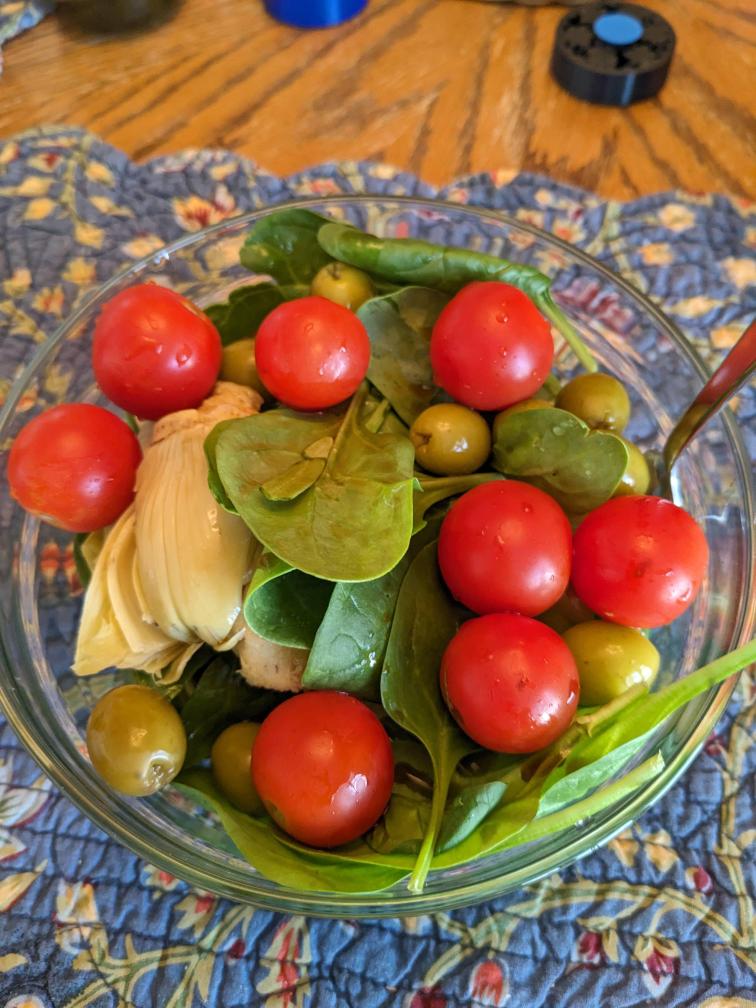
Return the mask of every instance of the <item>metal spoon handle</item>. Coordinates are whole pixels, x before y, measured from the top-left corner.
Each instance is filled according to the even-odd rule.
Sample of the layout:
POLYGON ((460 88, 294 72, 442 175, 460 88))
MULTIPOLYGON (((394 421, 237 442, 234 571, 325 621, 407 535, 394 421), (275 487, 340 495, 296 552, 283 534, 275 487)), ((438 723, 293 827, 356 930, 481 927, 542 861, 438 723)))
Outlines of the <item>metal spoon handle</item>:
POLYGON ((668 473, 681 452, 696 433, 720 408, 756 371, 756 319, 748 327, 700 392, 685 411, 669 435, 664 450, 664 460, 668 473))

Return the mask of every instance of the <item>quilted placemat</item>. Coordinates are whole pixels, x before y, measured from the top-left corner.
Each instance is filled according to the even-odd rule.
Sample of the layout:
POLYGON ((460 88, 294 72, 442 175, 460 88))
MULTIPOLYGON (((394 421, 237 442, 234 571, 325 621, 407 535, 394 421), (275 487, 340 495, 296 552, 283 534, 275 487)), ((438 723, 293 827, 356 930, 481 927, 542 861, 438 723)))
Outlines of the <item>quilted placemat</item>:
MULTIPOLYGON (((499 900, 452 913, 379 921, 323 921, 254 910, 217 899, 149 866, 98 831, 45 779, 0 719, 0 1008, 250 1008, 465 1008, 482 1005, 539 1008, 659 1005, 665 1008, 746 1008, 754 1005, 756 974, 753 910, 754 773, 753 716, 756 691, 744 677, 725 717, 681 782, 630 830, 568 870, 499 900)), ((283 180, 226 151, 188 151, 139 165, 86 132, 58 128, 31 132, 0 145, 0 401, 24 361, 88 289, 164 243, 249 209, 295 197, 362 192, 435 196, 497 208, 572 241, 627 277, 675 319, 712 365, 735 340, 756 310, 756 205, 711 194, 665 193, 619 205, 534 175, 503 172, 470 176, 441 191, 383 164, 330 163, 283 180)), ((72 556, 52 544, 42 555, 40 575, 51 585, 75 579, 72 556)), ((739 414, 756 455, 755 396, 747 391, 739 398, 739 414)), ((605 300, 600 309, 611 326, 613 305, 605 300)), ((64 390, 69 377, 62 371, 53 378, 64 390)))

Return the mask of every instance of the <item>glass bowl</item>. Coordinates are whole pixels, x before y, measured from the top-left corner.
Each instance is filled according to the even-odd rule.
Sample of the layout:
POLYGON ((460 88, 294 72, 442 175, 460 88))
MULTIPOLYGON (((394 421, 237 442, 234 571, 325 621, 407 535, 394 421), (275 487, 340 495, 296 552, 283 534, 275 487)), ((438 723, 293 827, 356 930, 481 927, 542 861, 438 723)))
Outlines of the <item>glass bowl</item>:
MULTIPOLYGON (((452 869, 433 872, 422 895, 410 894, 403 883, 377 894, 345 895, 302 891, 270 883, 239 857, 223 831, 173 789, 139 802, 114 794, 92 770, 83 740, 88 712, 99 697, 120 680, 117 672, 77 680, 69 670, 82 596, 62 571, 51 577, 50 555, 70 557, 71 538, 25 514, 9 497, 3 468, 0 493, 0 702, 12 727, 41 767, 79 808, 106 832, 154 864, 202 888, 233 899, 281 911, 344 917, 417 914, 485 900, 530 882, 585 855, 631 823, 675 781, 700 748, 724 709, 733 687, 732 679, 695 700, 660 727, 656 739, 626 770, 660 748, 666 763, 661 774, 625 800, 561 833, 452 869)), ((554 278, 553 292, 601 363, 626 383, 634 403, 629 435, 645 449, 660 449, 676 418, 704 380, 705 368, 678 330, 644 297, 589 256, 542 232, 494 212, 423 200, 358 196, 302 201, 290 206, 304 206, 385 236, 417 236, 431 241, 481 250, 533 265, 554 278)), ((675 468, 674 495, 704 525, 712 552, 706 585, 685 617, 653 634, 662 655, 662 683, 687 673, 748 639, 753 625, 752 568, 752 502, 748 460, 732 416, 726 410, 697 437, 675 468)), ((10 392, 0 415, 0 446, 4 446, 34 414, 62 400, 102 402, 89 362, 92 324, 103 302, 125 287, 148 278, 168 285, 203 305, 225 298, 230 290, 251 280, 238 261, 238 251, 249 226, 271 211, 261 210, 183 238, 115 277, 87 300, 37 352, 10 392)), ((559 347, 557 367, 563 378, 578 370, 572 354, 559 347)))

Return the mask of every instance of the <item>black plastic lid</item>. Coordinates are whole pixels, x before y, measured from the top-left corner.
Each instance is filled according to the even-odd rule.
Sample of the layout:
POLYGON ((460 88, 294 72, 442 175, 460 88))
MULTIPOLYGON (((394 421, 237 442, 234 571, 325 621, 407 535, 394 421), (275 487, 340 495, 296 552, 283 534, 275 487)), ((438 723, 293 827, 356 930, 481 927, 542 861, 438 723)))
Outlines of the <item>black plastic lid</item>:
POLYGON ((557 81, 575 97, 598 104, 624 106, 655 95, 665 82, 675 47, 675 34, 669 23, 658 14, 638 5, 606 2, 586 5, 567 14, 558 25, 552 59, 552 72, 557 81))

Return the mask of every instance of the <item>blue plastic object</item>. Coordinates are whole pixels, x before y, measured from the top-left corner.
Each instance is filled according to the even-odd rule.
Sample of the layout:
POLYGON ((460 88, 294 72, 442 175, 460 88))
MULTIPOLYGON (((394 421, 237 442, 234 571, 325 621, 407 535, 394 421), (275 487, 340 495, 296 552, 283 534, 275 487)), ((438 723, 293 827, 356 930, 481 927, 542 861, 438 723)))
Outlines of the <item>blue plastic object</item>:
POLYGON ((287 24, 301 28, 321 28, 334 26, 356 15, 365 8, 368 0, 265 0, 266 10, 275 18, 287 24))
POLYGON ((593 24, 593 30, 600 40, 610 45, 617 46, 631 45, 639 40, 643 34, 643 25, 638 19, 627 13, 614 12, 601 15, 593 24))

